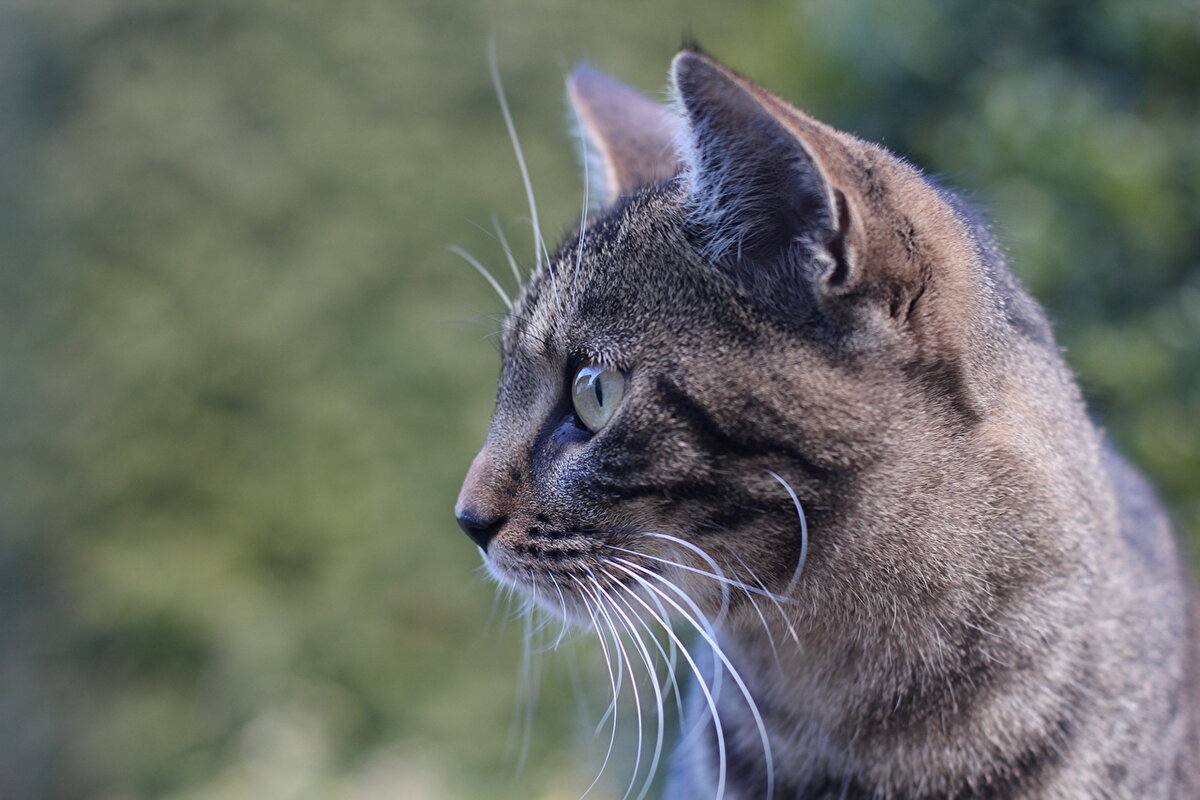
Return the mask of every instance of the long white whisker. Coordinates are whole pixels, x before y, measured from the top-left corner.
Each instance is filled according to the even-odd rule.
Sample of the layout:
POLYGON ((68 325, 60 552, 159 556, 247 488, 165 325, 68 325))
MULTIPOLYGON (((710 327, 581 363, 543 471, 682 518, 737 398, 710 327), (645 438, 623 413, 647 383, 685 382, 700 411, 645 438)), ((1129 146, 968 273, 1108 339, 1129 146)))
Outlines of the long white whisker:
MULTIPOLYGON (((774 594, 768 592, 767 597, 773 604, 794 643, 799 647, 800 643, 799 637, 791 620, 787 615, 779 601, 774 594)), ((765 585, 755 572, 742 560, 740 556, 737 556, 739 562, 754 581, 765 589, 765 585)), ((772 640, 772 645, 774 648, 773 638, 764 618, 764 628, 769 636, 772 640)), ((776 658, 778 662, 778 655, 776 652, 776 658)))
MULTIPOLYGON (((655 749, 646 776, 636 800, 643 800, 650 790, 660 762, 663 748, 665 731, 665 715, 663 691, 649 650, 640 636, 636 634, 636 629, 632 620, 636 619, 649 634, 649 628, 639 614, 635 612, 626 599, 618 593, 609 597, 615 611, 626 620, 627 628, 634 639, 646 666, 655 696, 657 716, 655 749), (617 599, 628 608, 633 617, 618 609, 617 599)), ((600 566, 601 572, 609 578, 615 586, 628 592, 632 591, 607 570, 600 566)), ((650 638, 662 651, 656 639, 651 633, 650 638)))
MULTIPOLYGON (((617 701, 623 687, 623 678, 622 663, 619 652, 614 648, 610 653, 616 665, 614 672, 615 682, 612 700, 602 715, 596 726, 596 734, 600 731, 611 715, 615 718, 617 706, 617 701)), ((599 624, 599 620, 592 612, 599 609, 599 600, 591 592, 590 588, 583 584, 576 578, 572 577, 575 582, 588 597, 596 601, 594 607, 590 602, 587 606, 592 618, 597 635, 601 638, 601 645, 607 658, 610 654, 603 638, 603 629, 599 624)), ((610 632, 616 633, 609 627, 610 632)))
MULTIPOLYGON (((780 661, 777 646, 772 632, 765 616, 761 608, 751 593, 746 591, 747 600, 759 618, 762 624, 763 630, 766 634, 770 648, 777 666, 782 670, 782 664, 780 661)), ((744 569, 746 566, 741 557, 735 556, 744 569)), ((757 578, 753 573, 747 570, 756 580, 757 578)))
MULTIPOLYGON (((762 595, 771 600, 782 616, 785 624, 791 629, 790 623, 783 614, 780 601, 788 602, 788 598, 779 598, 768 590, 755 575, 755 579, 759 584, 759 588, 745 583, 718 575, 675 561, 650 554, 607 544, 609 548, 651 559, 664 564, 717 580, 741 591, 747 596, 747 600, 761 621, 776 663, 780 664, 777 646, 771 629, 761 608, 752 595, 762 595)), ((665 534, 648 533, 651 535, 669 539, 676 538, 665 534)), ((753 575, 739 556, 738 560, 749 574, 753 575)), ((796 635, 792 630, 793 639, 796 635)))
MULTIPOLYGON (((619 557, 613 557, 609 563, 620 563, 633 568, 645 574, 653 576, 671 586, 693 613, 697 620, 702 620, 712 638, 716 638, 715 626, 719 624, 718 620, 711 622, 690 596, 660 574, 627 559, 619 557)), ((715 697, 720 697, 723 684, 722 670, 715 670, 711 689, 715 697)), ((664 616, 670 616, 666 610, 662 609, 664 616)), ((725 610, 723 606, 721 613, 723 615, 725 610)), ((650 597, 655 598, 652 593, 650 597)))
POLYGON ((565 598, 560 585, 553 573, 548 573, 559 597, 562 610, 562 624, 559 634, 551 648, 556 649, 561 643, 567 632, 567 623, 568 615, 565 598))
MULTIPOLYGON (((706 632, 705 628, 666 593, 651 584, 640 576, 634 575, 635 579, 649 591, 655 591, 684 618, 708 643, 713 653, 722 663, 733 679, 744 699, 751 714, 754 718, 762 744, 767 776, 767 798, 773 798, 774 780, 773 761, 769 739, 763 719, 755 701, 739 672, 725 654, 715 639, 706 632)), ((660 574, 649 571, 647 572, 682 597, 686 596, 681 590, 660 574)))
MULTIPOLYGON (((621 652, 617 650, 615 646, 611 652, 616 665, 614 671, 616 683, 613 699, 602 715, 596 726, 597 734, 608 720, 611 714, 614 718, 614 725, 617 711, 618 699, 623 688, 624 674, 622 666, 621 652)), ((585 586, 580 586, 584 591, 590 593, 590 589, 585 586)), ((596 608, 599 609, 599 600, 593 597, 596 601, 596 608)), ((610 632, 615 636, 616 632, 610 628, 610 632)), ((601 629, 597 626, 597 632, 601 633, 601 629)))
MULTIPOLYGON (((657 621, 666 633, 669 650, 668 660, 671 668, 672 681, 676 694, 676 704, 681 727, 676 747, 685 751, 692 739, 702 731, 704 726, 704 718, 696 719, 685 733, 682 726, 686 716, 682 707, 683 691, 675 677, 677 658, 681 651, 686 655, 687 649, 669 621, 671 615, 657 595, 649 594, 647 598, 657 608, 657 613, 647 608, 648 614, 657 621)), ((714 675, 714 680, 710 688, 714 697, 719 697, 721 689, 721 676, 719 672, 714 675)), ((641 605, 646 606, 645 601, 635 595, 641 605)), ((629 571, 623 567, 623 571, 629 571)))
MULTIPOLYGON (((703 676, 702 672, 687 648, 670 627, 664 624, 664 629, 675 642, 696 678, 714 725, 714 732, 717 740, 718 754, 718 776, 715 800, 724 800, 727 766, 726 744, 722 725, 714 696, 703 676)), ((620 564, 612 565, 629 575, 650 590, 650 597, 663 595, 628 568, 620 564)), ((630 592, 630 596, 652 614, 650 606, 637 593, 630 592)))
MULTIPOLYGON (((677 641, 667 620, 669 616, 659 600, 654 595, 650 598, 658 608, 658 613, 648 609, 646 614, 667 632, 667 647, 663 646, 644 618, 628 601, 619 595, 618 596, 644 630, 657 651, 663 657, 667 672, 668 690, 673 694, 677 717, 681 724, 685 718, 683 707, 683 691, 676 676, 678 657, 677 641)), ((623 584, 609 572, 601 568, 604 573, 619 586, 629 592, 634 591, 623 584)))
POLYGON ((540 268, 545 247, 542 241, 536 204, 530 176, 500 76, 497 59, 495 39, 488 42, 488 63, 493 84, 509 136, 519 167, 525 191, 533 229, 536 263, 535 270, 540 268))
MULTIPOLYGON (((634 704, 637 723, 637 745, 635 753, 635 760, 630 780, 622 800, 626 800, 634 785, 641 765, 641 758, 644 747, 643 743, 644 729, 639 688, 637 679, 633 669, 633 660, 628 653, 620 639, 620 634, 615 623, 606 606, 616 609, 610 597, 592 573, 590 579, 595 590, 599 595, 600 602, 598 606, 600 613, 606 617, 614 634, 615 641, 624 654, 625 665, 630 678, 630 684, 634 699, 634 704)), ((636 639, 631 631, 630 636, 636 639)))
MULTIPOLYGON (((619 693, 619 685, 616 677, 619 673, 619 669, 614 673, 612 661, 600 624, 592 609, 587 588, 578 578, 571 576, 573 581, 578 585, 581 591, 580 597, 588 614, 591 618, 604 655, 604 660, 609 676, 613 699, 609 708, 613 711, 612 727, 606 752, 599 770, 592 782, 578 799, 583 800, 595 787, 601 779, 606 769, 614 749, 618 720, 616 709, 619 693)), ((596 729, 598 733, 607 717, 607 711, 604 717, 596 729)))
MULTIPOLYGON (((724 577, 725 573, 712 556, 695 544, 669 534, 643 530, 642 534, 674 543, 696 554, 710 566, 714 574, 724 577)), ((720 611, 713 622, 714 626, 719 626, 727 614, 730 602, 729 588, 722 582, 722 606, 720 611)))
POLYGON ((771 470, 766 471, 779 482, 787 492, 795 507, 800 524, 801 542, 801 549, 798 561, 786 591, 790 595, 800 577, 806 563, 809 537, 806 517, 801 504, 794 490, 786 480, 771 470))
MULTIPOLYGON (((702 623, 710 638, 716 641, 717 635, 716 631, 720 624, 720 620, 711 620, 696 603, 683 589, 660 573, 641 565, 623 558, 614 559, 621 562, 645 575, 653 577, 671 588, 680 599, 685 603, 693 615, 687 619, 693 622, 693 627, 697 622, 702 623)), ((721 696, 723 687, 723 670, 715 668, 711 685, 714 696, 719 700, 721 696)), ((658 603, 656 596, 652 593, 650 596, 658 603)), ((724 616, 725 608, 722 608, 720 615, 724 616)), ((664 614, 669 614, 666 609, 662 609, 664 614)))
POLYGON ((523 289, 523 283, 518 264, 510 245, 497 217, 493 214, 492 219, 493 229, 506 257, 517 284, 518 289, 523 289))
POLYGON ((710 622, 704 613, 690 596, 676 585, 655 571, 628 559, 620 557, 613 557, 610 563, 618 562, 634 569, 643 574, 653 576, 671 586, 696 617, 705 621, 705 627, 709 634, 715 637, 717 626, 715 622, 710 622))
POLYGON ((488 62, 493 84, 514 152, 517 159, 526 195, 534 241, 535 259, 534 273, 537 274, 544 262, 557 303, 561 303, 557 279, 541 229, 530 175, 501 80, 497 61, 495 40, 491 39, 488 46, 488 62))
MULTIPOLYGON (((720 574, 716 574, 676 561, 647 553, 613 545, 605 545, 611 549, 646 558, 712 579, 747 593, 774 598, 779 602, 789 602, 790 598, 774 595, 763 586, 756 587, 720 574)), ((651 533, 647 535, 659 536, 660 535, 651 533)))
POLYGON ((514 310, 514 305, 507 293, 487 268, 473 256, 458 246, 450 245, 447 249, 465 260, 483 277, 500 297, 510 312, 514 310))
MULTIPOLYGON (((645 631, 647 636, 663 659, 667 669, 668 690, 674 693, 676 708, 679 718, 683 719, 682 698, 682 690, 675 676, 675 672, 677 664, 677 653, 674 641, 668 637, 669 649, 665 648, 653 632, 641 613, 632 607, 627 600, 618 595, 618 597, 645 631)), ((650 613, 651 618, 661 627, 668 628, 665 609, 659 604, 659 613, 650 613)), ((609 572, 600 568, 614 583, 627 591, 633 591, 609 572)))

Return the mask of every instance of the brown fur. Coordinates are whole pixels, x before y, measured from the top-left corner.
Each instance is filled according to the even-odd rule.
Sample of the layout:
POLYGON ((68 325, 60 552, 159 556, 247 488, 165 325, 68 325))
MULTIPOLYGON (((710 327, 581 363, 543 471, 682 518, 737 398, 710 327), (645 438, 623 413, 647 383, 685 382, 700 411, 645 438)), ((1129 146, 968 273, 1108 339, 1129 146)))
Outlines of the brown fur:
MULTIPOLYGON (((697 51, 683 51, 672 65, 681 118, 669 123, 656 105, 590 70, 574 76, 570 89, 585 134, 604 171, 607 207, 587 220, 527 286, 504 330, 500 389, 490 434, 463 487, 457 513, 485 549, 492 572, 585 625, 604 596, 648 595, 614 566, 614 545, 644 554, 629 559, 677 584, 711 617, 721 616, 720 648, 748 685, 769 734, 776 798, 1180 798, 1200 795, 1195 605, 1186 562, 1149 487, 1101 440, 1039 309, 1010 275, 987 231, 956 198, 889 152, 820 123, 697 51), (582 359, 605 364, 625 374, 626 393, 611 423, 591 434, 572 421, 569 381, 582 359), (653 558, 711 569, 691 551, 645 532, 669 534, 704 550, 729 578, 788 594, 782 607, 653 558), (796 509, 773 472, 788 482, 802 502, 809 530, 807 561, 793 582, 801 547, 796 509)), ((749 706, 735 691, 720 695, 727 797, 762 798, 768 783, 766 761, 749 706)), ((718 783, 715 734, 676 754, 668 797, 711 797, 718 783)), ((701 692, 692 691, 691 714, 706 714, 701 692)))

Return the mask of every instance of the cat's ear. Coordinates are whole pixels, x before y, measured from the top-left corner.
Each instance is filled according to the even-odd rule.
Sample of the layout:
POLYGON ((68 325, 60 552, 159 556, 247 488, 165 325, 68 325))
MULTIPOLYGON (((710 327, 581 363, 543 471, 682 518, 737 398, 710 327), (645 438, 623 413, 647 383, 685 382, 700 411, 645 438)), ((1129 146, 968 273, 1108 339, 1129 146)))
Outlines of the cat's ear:
POLYGON ((769 298, 773 305, 794 308, 802 301, 796 290, 802 287, 806 292, 835 290, 849 280, 854 255, 849 246, 858 236, 850 202, 836 181, 836 151, 843 146, 832 129, 807 116, 697 50, 683 50, 672 62, 672 80, 677 100, 685 115, 687 128, 682 140, 682 154, 693 231, 707 259, 729 270, 748 292, 769 298))
POLYGON ((567 81, 568 95, 580 131, 590 202, 593 206, 605 205, 622 196, 673 177, 681 167, 675 151, 682 120, 668 107, 654 102, 632 88, 582 63, 574 68, 567 81))

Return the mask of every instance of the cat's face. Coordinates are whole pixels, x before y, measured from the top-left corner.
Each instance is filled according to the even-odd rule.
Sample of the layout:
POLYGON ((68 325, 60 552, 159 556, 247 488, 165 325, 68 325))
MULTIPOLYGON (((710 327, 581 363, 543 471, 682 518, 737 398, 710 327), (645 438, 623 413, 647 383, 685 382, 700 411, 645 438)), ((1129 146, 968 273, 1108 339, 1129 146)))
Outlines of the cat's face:
MULTIPOLYGON (((464 487, 460 510, 499 523, 484 547, 494 575, 532 590, 551 608, 578 611, 570 599, 593 588, 592 581, 636 583, 625 560, 656 571, 664 565, 634 555, 641 552, 669 557, 673 548, 654 534, 693 541, 712 533, 736 531, 755 516, 751 498, 734 512, 727 507, 743 465, 714 439, 736 434, 737 422, 726 435, 704 409, 716 392, 750 401, 744 394, 745 363, 769 355, 770 336, 739 302, 731 288, 706 269, 683 232, 684 198, 679 181, 637 195, 614 210, 589 220, 580 238, 569 241, 527 288, 503 330, 500 386, 492 429, 464 487)), ((763 470, 748 480, 776 506, 791 505, 782 487, 763 470)), ((782 543, 795 562, 796 544, 782 543)))
MULTIPOLYGON (((984 293, 975 286, 981 245, 938 191, 900 160, 811 120, 702 55, 686 52, 675 60, 674 79, 684 115, 679 119, 596 73, 574 75, 571 94, 593 148, 594 190, 606 201, 532 278, 503 327, 500 388, 489 436, 464 484, 456 513, 498 579, 518 585, 549 608, 585 623, 602 595, 639 614, 678 589, 708 615, 753 589, 803 598, 806 586, 852 585, 865 560, 892 574, 903 570, 871 526, 888 522, 885 469, 937 470, 961 450, 953 443, 980 414, 981 393, 972 384, 972 322, 984 293), (931 283, 928 264, 958 260, 955 270, 931 283)), ((895 498, 899 510, 912 498, 895 498)))

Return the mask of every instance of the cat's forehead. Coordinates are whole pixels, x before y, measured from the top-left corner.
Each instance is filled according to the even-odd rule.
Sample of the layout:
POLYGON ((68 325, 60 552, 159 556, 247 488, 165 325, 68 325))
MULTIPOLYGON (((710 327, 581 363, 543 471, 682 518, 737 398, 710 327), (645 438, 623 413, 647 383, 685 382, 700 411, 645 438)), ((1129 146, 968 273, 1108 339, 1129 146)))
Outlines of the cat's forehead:
POLYGON ((685 234, 683 196, 677 181, 671 181, 623 199, 618 203, 585 219, 534 276, 520 297, 504 333, 506 351, 582 351, 594 357, 614 356, 650 327, 670 325, 672 320, 694 318, 711 276, 704 275, 695 252, 685 234))

